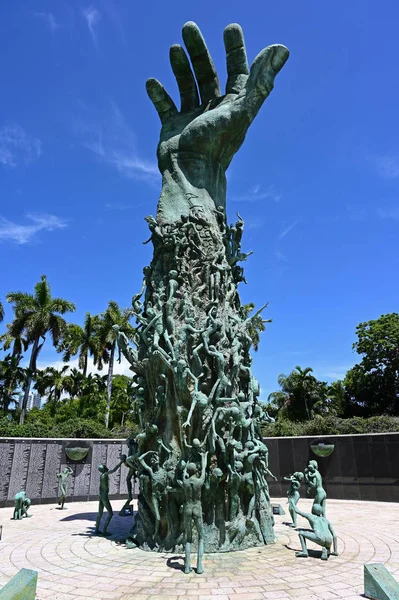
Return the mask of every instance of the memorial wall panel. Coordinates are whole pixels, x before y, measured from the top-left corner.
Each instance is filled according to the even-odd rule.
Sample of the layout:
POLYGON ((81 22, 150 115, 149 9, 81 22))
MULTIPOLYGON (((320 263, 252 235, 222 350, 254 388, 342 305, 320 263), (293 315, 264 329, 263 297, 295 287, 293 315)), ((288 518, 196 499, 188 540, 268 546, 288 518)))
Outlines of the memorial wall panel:
POLYGON ((11 475, 15 445, 13 442, 6 441, 0 441, 0 502, 5 502, 7 499, 11 475))
MULTIPOLYGON (((98 474, 97 466, 85 463, 73 465, 74 474, 70 477, 74 479, 74 483, 73 496, 80 499, 88 498, 90 494, 90 483, 92 472, 96 470, 98 474)), ((98 494, 98 489, 91 494, 95 496, 98 494)))
MULTIPOLYGON (((120 443, 108 443, 107 446, 107 465, 109 469, 113 469, 120 461, 120 456, 122 452, 122 447, 120 443)), ((119 493, 120 482, 121 474, 121 469, 119 469, 109 477, 109 485, 110 495, 115 495, 119 493)))
POLYGON ((89 487, 89 491, 90 495, 98 495, 99 488, 100 482, 100 473, 98 469, 98 465, 102 464, 106 464, 107 456, 107 449, 106 442, 96 442, 93 444, 92 455, 92 463, 93 467, 91 470, 89 487))
POLYGON ((58 480, 56 476, 60 471, 61 465, 61 459, 62 445, 55 443, 47 443, 44 470, 44 475, 42 491, 42 499, 47 499, 56 498, 58 495, 58 480))
MULTIPOLYGON (((335 449, 329 457, 320 458, 314 455, 310 447, 315 438, 276 438, 264 439, 269 449, 269 465, 272 472, 278 479, 277 483, 270 480, 271 497, 284 496, 289 485, 281 479, 295 471, 303 471, 310 459, 317 460, 324 482, 328 497, 336 498, 386 501, 399 501, 399 434, 376 434, 345 436, 329 436, 323 439, 335 443, 335 449)), ((94 500, 98 498, 100 475, 97 465, 106 464, 111 469, 117 464, 121 453, 128 454, 128 449, 123 440, 65 440, 0 438, 0 506, 11 505, 17 492, 25 489, 32 502, 55 502, 58 496, 58 484, 57 473, 67 465, 74 471, 68 481, 68 502, 87 499, 94 500), (88 448, 87 456, 80 460, 71 460, 64 450, 73 446, 88 448)), ((126 478, 129 471, 124 465, 110 477, 110 497, 124 499, 127 495, 126 478)), ((133 492, 138 493, 137 482, 133 492)), ((301 494, 306 493, 303 485, 301 494)))
MULTIPOLYGON (((321 438, 311 437, 273 438, 265 439, 265 443, 278 454, 278 462, 270 453, 269 464, 273 466, 272 472, 281 481, 283 477, 291 474, 292 470, 303 471, 309 460, 316 460, 323 479, 323 484, 329 498, 353 500, 399 501, 399 433, 384 434, 328 436, 323 437, 322 441, 334 444, 335 448, 331 455, 327 457, 319 457, 314 454, 310 446, 321 438), (275 449, 276 442, 278 446, 277 453, 275 449)), ((279 491, 279 486, 270 481, 270 490, 272 495, 279 491)), ((281 483, 282 495, 286 494, 289 484, 281 483)), ((303 485, 301 491, 302 496, 307 494, 303 485)))
POLYGON ((31 444, 29 443, 24 442, 20 443, 15 443, 12 465, 8 489, 7 500, 13 500, 16 493, 26 489, 26 484, 31 444))
MULTIPOLYGON (((67 502, 86 500, 94 500, 98 498, 100 476, 98 465, 104 463, 111 469, 119 463, 121 453, 128 454, 128 447, 123 440, 64 440, 5 438, 0 438, 0 506, 12 505, 15 494, 23 489, 31 499, 33 504, 43 502, 56 502, 58 497, 58 481, 57 474, 67 466, 71 468, 73 472, 68 479, 68 487, 67 502), (84 447, 88 448, 87 456, 80 460, 71 460, 65 450, 76 447, 84 447)), ((127 498, 126 476, 129 470, 123 466, 114 474, 110 476, 110 498, 127 498)))
POLYGON ((46 456, 47 446, 45 442, 37 441, 32 441, 30 445, 30 457, 27 475, 26 486, 25 490, 27 495, 32 501, 41 499, 44 479, 44 471, 46 456))

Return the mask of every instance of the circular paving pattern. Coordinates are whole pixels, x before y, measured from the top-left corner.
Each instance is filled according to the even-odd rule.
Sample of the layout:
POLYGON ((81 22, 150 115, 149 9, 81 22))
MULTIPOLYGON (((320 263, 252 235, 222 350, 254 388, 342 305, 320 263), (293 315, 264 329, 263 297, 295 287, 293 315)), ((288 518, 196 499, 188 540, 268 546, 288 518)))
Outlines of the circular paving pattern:
MULTIPOLYGON (((250 600, 294 598, 301 600, 338 599, 352 600, 361 598, 363 590, 363 564, 368 563, 383 563, 394 576, 399 580, 399 504, 391 503, 327 500, 327 515, 337 532, 339 556, 325 562, 316 557, 319 552, 307 559, 295 558, 295 551, 300 548, 297 532, 284 524, 290 516, 275 516, 276 545, 224 554, 209 554, 205 556, 203 576, 192 573, 186 576, 182 571, 183 559, 182 555, 148 553, 137 549, 130 550, 115 541, 127 533, 131 526, 131 517, 119 517, 117 513, 124 501, 113 501, 115 515, 109 527, 113 534, 109 539, 92 535, 97 506, 95 502, 70 504, 65 512, 51 505, 35 505, 31 508, 32 518, 15 522, 11 520, 13 508, 0 508, 0 523, 3 527, 3 535, 0 544, 0 588, 23 567, 39 571, 37 599, 65 600, 100 599, 129 600, 250 600)), ((300 499, 300 509, 307 512, 311 509, 312 500, 300 499)), ((297 526, 308 527, 307 521, 299 516, 297 526)), ((286 499, 272 500, 286 507, 286 499)), ((316 550, 316 546, 308 543, 308 548, 316 550)))

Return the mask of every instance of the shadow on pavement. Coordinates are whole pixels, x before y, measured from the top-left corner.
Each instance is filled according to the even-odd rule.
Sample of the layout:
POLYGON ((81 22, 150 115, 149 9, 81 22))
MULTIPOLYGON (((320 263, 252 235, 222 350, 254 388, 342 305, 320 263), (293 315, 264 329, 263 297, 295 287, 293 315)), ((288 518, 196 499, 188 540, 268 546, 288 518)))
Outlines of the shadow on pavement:
POLYGON ((95 521, 97 517, 97 512, 92 512, 88 513, 82 513, 72 514, 61 519, 61 521, 67 521, 84 520, 95 521))
MULTIPOLYGON (((320 559, 321 555, 322 555, 322 551, 310 549, 308 549, 308 553, 310 558, 316 558, 320 559)), ((284 544, 284 547, 291 551, 293 551, 295 552, 300 550, 300 548, 293 548, 288 545, 289 544, 284 544)))
POLYGON ((176 570, 184 571, 184 558, 181 556, 175 556, 167 559, 166 564, 169 568, 172 568, 176 570), (177 561, 183 561, 182 564, 177 561))

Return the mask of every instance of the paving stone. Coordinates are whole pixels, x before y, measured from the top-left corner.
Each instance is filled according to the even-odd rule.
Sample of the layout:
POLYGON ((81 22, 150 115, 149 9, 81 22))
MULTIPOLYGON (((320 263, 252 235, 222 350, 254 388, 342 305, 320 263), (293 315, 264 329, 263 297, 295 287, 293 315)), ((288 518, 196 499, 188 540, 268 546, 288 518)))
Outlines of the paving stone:
MULTIPOLYGON (((131 527, 131 519, 118 517, 118 503, 114 502, 115 515, 109 529, 116 534, 111 539, 91 536, 92 521, 88 515, 97 511, 97 503, 70 503, 67 514, 61 514, 50 505, 34 505, 31 511, 34 518, 17 522, 10 521, 10 508, 0 509, 0 523, 3 527, 3 539, 0 545, 0 587, 6 584, 21 567, 39 571, 37 600, 184 600, 284 600, 350 600, 359 599, 363 590, 363 569, 365 563, 384 563, 390 572, 399 580, 399 530, 391 524, 399 522, 399 504, 328 500, 328 516, 337 531, 340 556, 322 562, 319 558, 296 559, 294 551, 300 548, 297 532, 283 525, 283 519, 276 514, 276 545, 226 554, 209 554, 204 557, 204 574, 200 576, 193 572, 187 575, 166 565, 170 554, 145 552, 138 549, 128 550, 116 541, 119 535, 122 539, 131 527)), ((301 497, 301 508, 305 513, 310 511, 312 500, 301 497)), ((184 556, 174 554, 176 563, 184 565, 184 556)), ((308 527, 307 522, 299 516, 298 527, 308 527)), ((272 499, 277 503, 283 503, 284 499, 272 499)), ((309 544, 309 549, 317 549, 315 545, 309 544)))

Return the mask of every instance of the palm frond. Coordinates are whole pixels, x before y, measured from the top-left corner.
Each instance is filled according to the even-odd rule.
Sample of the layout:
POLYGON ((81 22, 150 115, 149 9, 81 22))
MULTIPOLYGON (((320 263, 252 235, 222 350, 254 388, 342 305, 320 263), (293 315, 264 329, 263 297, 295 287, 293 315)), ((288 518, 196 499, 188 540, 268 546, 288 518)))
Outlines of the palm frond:
POLYGON ((45 275, 41 275, 41 281, 35 284, 34 289, 34 295, 36 302, 38 306, 43 308, 48 306, 51 300, 51 289, 49 284, 45 275))
POLYGON ((52 312, 57 312, 61 314, 64 314, 68 312, 73 312, 77 309, 76 308, 75 304, 71 302, 61 298, 53 298, 50 303, 49 307, 52 312))

